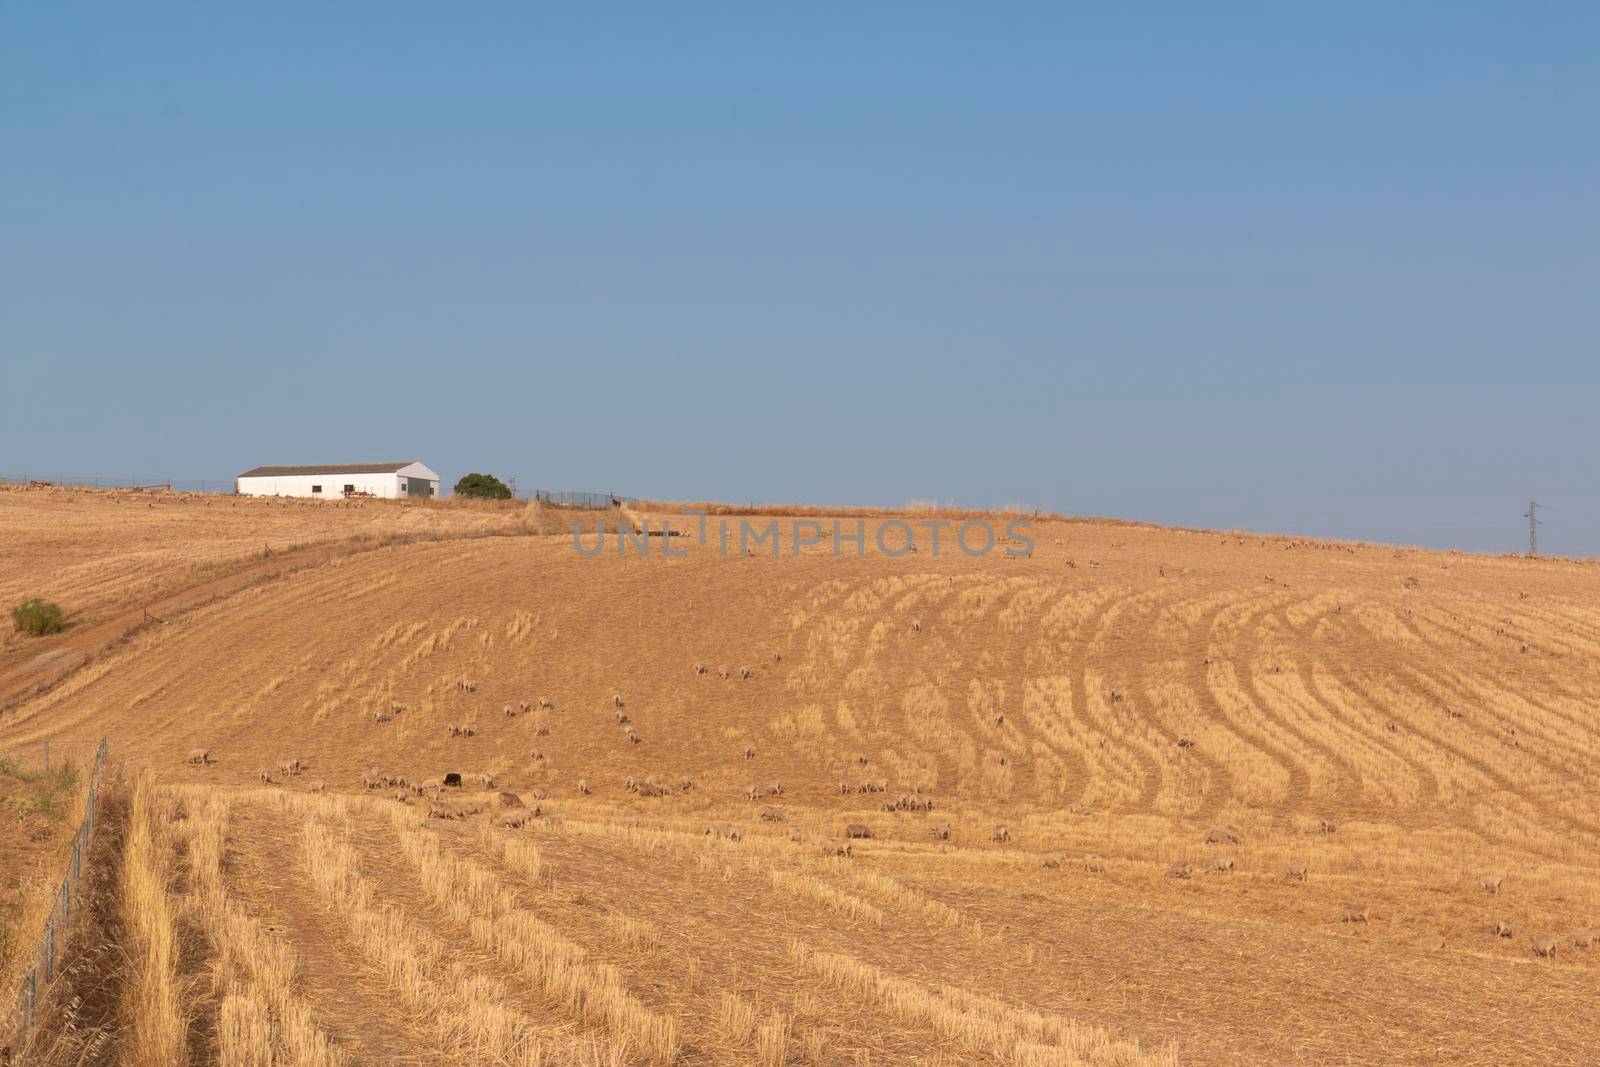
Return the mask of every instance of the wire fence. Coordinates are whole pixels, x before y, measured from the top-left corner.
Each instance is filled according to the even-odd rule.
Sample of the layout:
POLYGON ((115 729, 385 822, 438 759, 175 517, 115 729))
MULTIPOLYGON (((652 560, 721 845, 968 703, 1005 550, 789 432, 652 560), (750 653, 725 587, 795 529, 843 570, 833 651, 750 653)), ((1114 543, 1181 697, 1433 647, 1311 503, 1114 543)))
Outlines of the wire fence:
MULTIPOLYGON (((25 1057, 33 1037, 42 990, 46 990, 55 978, 72 916, 79 897, 79 886, 96 821, 96 811, 101 771, 108 752, 108 740, 102 736, 98 744, 89 777, 85 815, 74 840, 66 872, 59 886, 39 940, 34 949, 31 965, 23 978, 19 993, 0 1030, 0 1050, 12 1047, 19 1062, 25 1057)), ((49 751, 47 742, 45 751, 48 770, 49 751)))
POLYGON ((638 503, 638 498, 627 497, 612 493, 605 493, 535 489, 531 499, 543 503, 556 506, 592 509, 614 507, 638 503))

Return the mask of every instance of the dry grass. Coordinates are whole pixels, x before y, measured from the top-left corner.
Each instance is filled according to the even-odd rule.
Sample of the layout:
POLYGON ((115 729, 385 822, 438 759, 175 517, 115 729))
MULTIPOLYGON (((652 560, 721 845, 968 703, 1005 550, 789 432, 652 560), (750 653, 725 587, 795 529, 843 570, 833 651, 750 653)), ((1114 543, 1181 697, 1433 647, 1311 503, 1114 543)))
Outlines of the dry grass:
POLYGON ((173 802, 158 794, 149 774, 141 775, 133 790, 122 887, 121 919, 127 937, 128 975, 124 983, 124 1016, 129 1035, 122 1049, 123 1062, 131 1067, 181 1067, 189 1062, 187 1036, 190 1014, 179 969, 180 950, 176 917, 170 892, 173 802))
MULTIPOLYGON (((455 537, 335 555, 145 630, 0 718, 0 747, 89 743, 101 733, 165 784, 145 794, 128 867, 166 907, 140 919, 131 946, 165 925, 199 933, 204 949, 140 951, 130 1007, 212 1055, 337 1056, 351 1033, 451 1062, 955 1063, 1162 1062, 1298 1062, 1581 1061, 1600 1033, 1588 1007, 1600 965, 1593 948, 1534 957, 1530 940, 1600 923, 1600 719, 1600 572, 1589 565, 1043 520, 1032 559, 933 554, 926 535, 899 561, 816 545, 798 557, 725 557, 683 538, 684 559, 578 558, 564 537, 455 537), (464 820, 425 818, 428 801, 361 787, 369 767, 418 782, 458 772, 466 784, 439 789, 464 820), (521 830, 491 828, 503 788, 541 811, 521 830), (255 771, 297 756, 306 776, 246 789, 255 771), (854 822, 871 827, 847 859, 833 845, 854 822), (150 813, 173 802, 189 814, 181 833, 150 813), (641 741, 631 744, 616 721, 617 692, 641 741), (1228 824, 1239 842, 1208 846, 1204 831, 1228 824), (268 892, 236 872, 285 872, 268 892), (1369 923, 1339 922, 1350 902, 1369 904, 1369 923), (192 747, 209 748, 216 763, 182 765, 192 747), (447 738, 445 723, 474 722, 474 736, 447 738), (501 715, 547 696, 553 708, 501 715)), ((118 571, 109 502, 53 503, 1 516, 43 552, 46 517, 84 508, 62 535, 118 571)), ((358 510, 294 513, 304 537, 365 537, 358 510)), ((180 502, 161 518, 179 555, 177 519, 206 524, 205 505, 180 502)), ((460 514, 519 526, 518 513, 460 514)), ((245 539, 251 518, 219 526, 245 539)))

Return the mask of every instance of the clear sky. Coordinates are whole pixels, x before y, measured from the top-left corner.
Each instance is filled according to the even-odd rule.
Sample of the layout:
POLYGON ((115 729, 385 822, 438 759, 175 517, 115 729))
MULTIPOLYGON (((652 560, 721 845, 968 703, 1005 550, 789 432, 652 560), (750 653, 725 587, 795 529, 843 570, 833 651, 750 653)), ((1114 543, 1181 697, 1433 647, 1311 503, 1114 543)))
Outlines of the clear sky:
POLYGON ((1164 4, 1116 15, 1068 4, 388 4, 257 5, 8 3, 0 13, 0 475, 225 479, 255 464, 419 458, 447 477, 482 468, 533 486, 697 499, 893 504, 921 498, 1496 551, 1523 547, 1530 496, 1547 505, 1541 548, 1600 556, 1600 4, 1164 4))

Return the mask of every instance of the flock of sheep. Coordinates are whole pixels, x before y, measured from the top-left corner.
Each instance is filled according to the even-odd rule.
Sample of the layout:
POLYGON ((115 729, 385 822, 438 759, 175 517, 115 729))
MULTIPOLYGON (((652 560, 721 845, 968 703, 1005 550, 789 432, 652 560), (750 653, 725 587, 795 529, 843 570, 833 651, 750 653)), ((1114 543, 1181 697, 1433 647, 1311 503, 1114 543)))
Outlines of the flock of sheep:
MULTIPOLYGON (((445 789, 463 786, 462 775, 455 773, 416 780, 370 768, 362 776, 361 784, 366 790, 388 789, 393 800, 409 803, 418 797, 427 800, 431 818, 460 819, 486 812, 490 802, 478 800, 444 800, 445 789)), ((532 803, 515 793, 498 792, 492 824, 517 829, 540 817, 556 818, 541 808, 549 793, 536 789, 532 803)), ((1587 949, 1600 939, 1600 931, 1581 927, 1562 937, 1540 936, 1531 939, 1531 952, 1541 957, 1553 957, 1565 947, 1587 949)), ((693 778, 683 777, 674 782, 628 776, 623 784, 628 792, 641 797, 668 797, 694 788, 693 778)), ((844 827, 842 835, 820 837, 820 850, 827 856, 852 857, 853 842, 874 837, 871 826, 854 821, 844 827)), ((880 805, 884 812, 930 813, 936 804, 915 784, 910 791, 880 805)), ((302 760, 293 757, 258 773, 265 784, 299 777, 304 769, 302 760)), ((1201 837, 1206 846, 1238 846, 1243 842, 1240 830, 1230 825, 1208 828, 1201 837)), ((637 746, 640 741, 620 692, 610 702, 625 742, 637 746)), ((554 711, 555 703, 549 696, 503 705, 503 715, 509 719, 535 711, 554 711)), ((889 785, 885 778, 839 782, 839 795, 886 793, 889 785)), ((762 786, 748 784, 740 795, 749 801, 782 796, 785 788, 779 781, 762 786)), ((1346 923, 1370 923, 1373 910, 1365 902, 1344 905, 1339 918, 1346 923)), ((1211 873, 1226 874, 1236 870, 1237 860, 1229 853, 1216 853, 1202 867, 1211 873)), ((743 830, 734 823, 708 826, 706 836, 733 841, 743 840, 743 830)), ((1167 868, 1167 877, 1182 880, 1192 879, 1198 865, 1181 859, 1167 868)), ((1043 853, 1039 860, 1045 869, 1062 869, 1071 859, 1061 850, 1043 853)), ((473 737, 477 727, 470 721, 451 721, 445 725, 449 737, 473 737)), ((768 803, 755 812, 758 820, 769 824, 787 821, 782 810, 768 803)), ((406 705, 395 702, 373 714, 379 723, 408 713, 406 705)), ((931 824, 926 831, 936 841, 950 841, 953 832, 950 821, 931 824)), ((1309 870, 1304 862, 1288 865, 1283 876, 1289 882, 1306 882, 1309 870)), ((195 748, 184 757, 187 764, 203 766, 215 762, 206 748, 195 748)), ((1499 895, 1503 878, 1485 875, 1477 883, 1484 893, 1499 895)), ((487 793, 496 789, 495 775, 486 771, 470 777, 487 793)), ((1003 823, 994 827, 989 839, 996 844, 1009 844, 1013 835, 1003 823)), ((1081 859, 1082 869, 1093 874, 1105 871, 1105 861, 1092 855, 1081 859)), ((1515 936, 1511 921, 1502 919, 1493 924, 1492 934, 1503 939, 1515 936)), ((1336 833, 1339 825, 1331 819, 1321 819, 1316 830, 1324 835, 1336 833)), ((462 676, 455 688, 467 694, 476 692, 477 682, 462 676)), ((327 786, 320 778, 306 781, 306 790, 321 793, 327 786)), ((587 778, 577 780, 577 793, 586 796, 593 793, 587 778)), ((706 662, 696 662, 693 672, 697 678, 712 673, 706 662)), ((736 675, 728 666, 719 666, 714 672, 725 681, 736 675)), ((747 681, 755 676, 750 667, 737 667, 737 677, 747 681)), ((1446 940, 1439 934, 1426 939, 1432 948, 1442 948, 1446 940)), ((756 748, 746 745, 741 755, 748 761, 758 758, 756 748)), ((789 834, 790 841, 804 843, 806 835, 796 827, 789 834)), ((530 756, 536 762, 543 759, 543 752, 535 747, 530 756)), ((864 753, 854 759, 863 768, 870 761, 864 753)), ((542 737, 550 732, 547 722, 537 730, 542 737)), ((1113 689, 1111 701, 1117 703, 1122 694, 1113 689)), ((781 662, 782 654, 774 652, 772 662, 781 662)), ((921 630, 920 619, 911 628, 921 630)))

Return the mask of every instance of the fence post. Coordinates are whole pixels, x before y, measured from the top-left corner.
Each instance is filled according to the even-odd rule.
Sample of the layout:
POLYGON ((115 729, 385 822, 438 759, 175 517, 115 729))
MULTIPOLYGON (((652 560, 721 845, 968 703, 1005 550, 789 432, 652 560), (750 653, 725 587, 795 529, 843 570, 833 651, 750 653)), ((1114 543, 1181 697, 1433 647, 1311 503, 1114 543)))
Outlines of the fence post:
POLYGON ((30 1035, 33 1028, 37 993, 37 969, 30 969, 24 986, 25 992, 26 1014, 26 1028, 30 1035))
POLYGON ((44 760, 45 770, 48 772, 50 764, 50 743, 47 738, 44 742, 44 760))
POLYGON ((55 941, 54 918, 47 920, 45 931, 45 980, 47 984, 53 979, 53 969, 55 949, 55 941))

